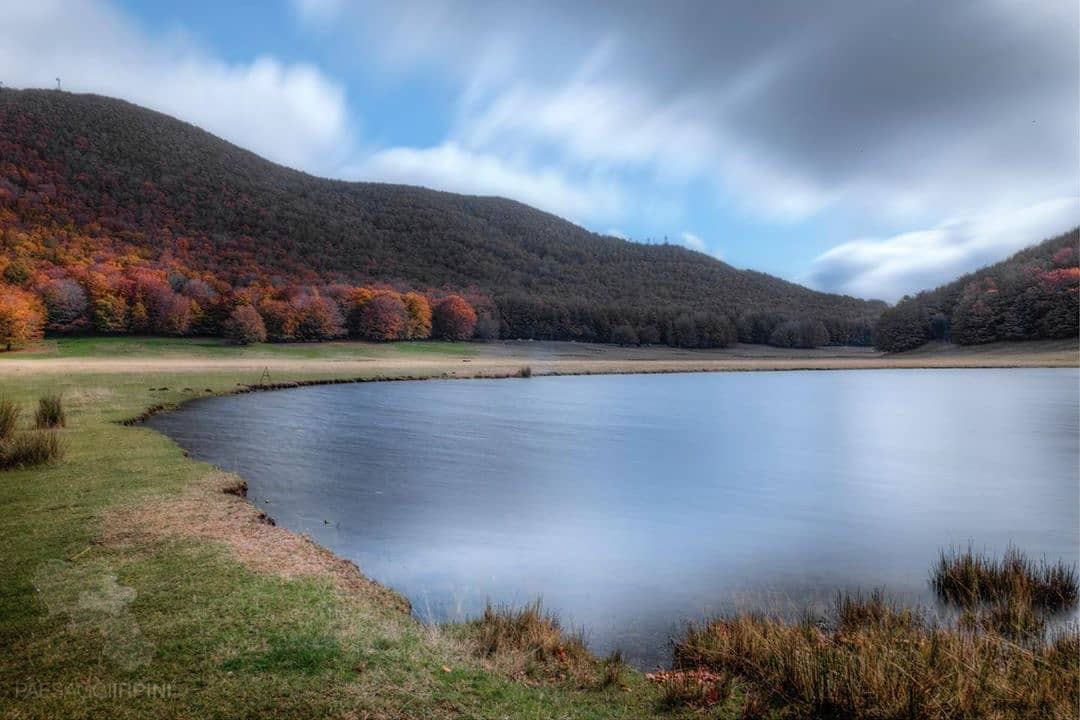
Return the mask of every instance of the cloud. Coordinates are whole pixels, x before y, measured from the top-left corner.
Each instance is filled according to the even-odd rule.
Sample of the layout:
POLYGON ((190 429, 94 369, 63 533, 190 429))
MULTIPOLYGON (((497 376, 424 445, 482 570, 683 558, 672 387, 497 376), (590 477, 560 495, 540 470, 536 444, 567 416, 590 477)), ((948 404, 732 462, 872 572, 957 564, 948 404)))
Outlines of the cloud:
POLYGON ((268 55, 243 63, 226 63, 178 35, 152 35, 104 3, 93 0, 37 0, 31 3, 13 3, 4 9, 4 21, 0 25, 0 66, 5 84, 17 87, 53 87, 59 75, 66 90, 116 96, 181 118, 274 161, 313 172, 326 173, 337 167, 354 148, 343 88, 309 64, 286 64, 268 55))
POLYGON ((377 151, 361 163, 346 170, 347 177, 395 183, 408 183, 473 195, 503 195, 550 211, 580 223, 594 217, 615 217, 623 212, 623 200, 617 187, 602 180, 574 180, 557 170, 514 165, 496 155, 474 152, 451 141, 430 148, 393 147, 377 151))
POLYGON ((682 244, 689 248, 703 253, 707 251, 706 245, 703 239, 692 232, 684 231, 680 237, 682 244))
POLYGON ((815 258, 807 281, 813 288, 865 297, 895 301, 904 295, 939 286, 966 272, 1001 259, 1031 244, 1058 234, 1080 223, 1080 198, 1074 197, 1048 201, 1014 211, 1002 211, 971 218, 949 221, 929 229, 904 233, 888 238, 866 238, 840 245, 815 258))
POLYGON ((458 120, 448 139, 472 150, 521 160, 554 159, 575 172, 604 172, 627 184, 630 173, 654 192, 684 193, 687 184, 701 184, 771 223, 792 222, 835 209, 854 217, 880 216, 892 223, 935 223, 945 217, 1027 205, 1076 192, 1075 158, 1080 154, 1080 74, 1076 64, 1078 10, 1073 0, 1053 0, 1035 5, 1005 1, 941 3, 927 0, 899 4, 823 1, 808 16, 802 3, 681 3, 660 14, 647 3, 608 2, 523 4, 480 0, 463 5, 442 0, 339 4, 331 21, 321 13, 323 32, 348 33, 391 71, 437 76, 459 83, 458 120))

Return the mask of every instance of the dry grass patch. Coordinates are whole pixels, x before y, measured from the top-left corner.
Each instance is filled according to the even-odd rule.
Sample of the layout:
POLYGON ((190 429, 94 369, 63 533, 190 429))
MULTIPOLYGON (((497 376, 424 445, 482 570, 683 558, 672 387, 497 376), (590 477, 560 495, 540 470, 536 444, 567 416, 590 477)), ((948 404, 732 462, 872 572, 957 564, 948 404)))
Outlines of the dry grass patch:
POLYGON ((734 687, 734 677, 728 672, 715 672, 703 669, 662 671, 647 674, 646 678, 660 686, 661 693, 659 703, 662 709, 673 710, 686 707, 699 708, 706 708, 726 702, 731 698, 734 687))
POLYGON ((102 541, 114 545, 132 545, 180 538, 218 542, 227 546, 234 557, 247 567, 257 572, 288 578, 326 578, 344 590, 362 593, 373 598, 376 606, 388 608, 392 613, 409 615, 411 607, 407 599, 364 576, 355 564, 337 556, 308 537, 276 526, 271 518, 246 501, 246 484, 239 477, 216 471, 205 480, 195 484, 178 496, 113 509, 106 516, 102 541))
POLYGON ((565 631, 556 615, 543 609, 542 602, 538 600, 519 608, 488 605, 480 617, 466 623, 461 627, 464 637, 473 649, 473 654, 485 660, 491 668, 515 678, 532 681, 549 680, 569 682, 577 687, 602 689, 622 685, 621 675, 625 668, 621 653, 615 652, 602 660, 590 653, 580 632, 565 631))

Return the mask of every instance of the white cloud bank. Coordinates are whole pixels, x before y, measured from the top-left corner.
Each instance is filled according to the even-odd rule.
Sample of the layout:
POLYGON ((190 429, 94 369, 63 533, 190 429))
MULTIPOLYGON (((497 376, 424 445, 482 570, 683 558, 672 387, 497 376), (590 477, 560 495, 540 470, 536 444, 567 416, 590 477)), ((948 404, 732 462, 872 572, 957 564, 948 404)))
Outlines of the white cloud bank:
POLYGON ((1080 198, 1061 198, 1012 211, 1003 211, 972 218, 948 221, 930 229, 908 232, 887 238, 868 238, 846 243, 833 248, 815 259, 808 280, 812 287, 864 297, 895 301, 904 295, 939 286, 966 272, 1001 259, 1027 246, 1060 233, 1069 228, 1080 224, 1080 198))
POLYGON ((353 150, 343 88, 308 64, 285 64, 268 55, 246 63, 226 63, 179 36, 153 36, 103 2, 92 0, 7 2, 0 25, 0 80, 10 87, 54 87, 58 75, 65 90, 112 95, 187 120, 223 138, 277 162, 309 171, 325 173, 336 167, 353 150))

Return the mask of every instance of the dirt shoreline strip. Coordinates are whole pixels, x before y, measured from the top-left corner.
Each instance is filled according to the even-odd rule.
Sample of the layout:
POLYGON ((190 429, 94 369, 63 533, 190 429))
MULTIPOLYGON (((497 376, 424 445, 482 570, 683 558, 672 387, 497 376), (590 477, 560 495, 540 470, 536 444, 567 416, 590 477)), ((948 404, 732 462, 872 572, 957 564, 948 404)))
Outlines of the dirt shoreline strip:
POLYGON ((466 377, 489 373, 503 375, 527 366, 536 374, 559 374, 689 372, 886 369, 1080 367, 1080 358, 1055 355, 1044 356, 1008 357, 908 357, 804 359, 710 360, 535 360, 525 357, 514 360, 496 360, 478 359, 470 361, 382 359, 363 360, 207 359, 186 358, 182 359, 94 359, 6 360, 0 363, 0 376, 40 374, 162 372, 253 371, 303 372, 414 373, 421 374, 444 373, 466 377))

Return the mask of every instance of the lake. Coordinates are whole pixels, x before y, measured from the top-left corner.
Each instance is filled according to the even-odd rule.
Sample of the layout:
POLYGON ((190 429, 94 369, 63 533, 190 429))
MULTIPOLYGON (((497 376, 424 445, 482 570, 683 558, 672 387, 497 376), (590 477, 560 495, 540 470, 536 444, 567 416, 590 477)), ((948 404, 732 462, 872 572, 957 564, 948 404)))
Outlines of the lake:
POLYGON ((904 602, 932 603, 926 578, 940 548, 963 545, 1000 553, 1010 542, 1034 556, 1077 563, 1080 540, 1080 374, 1074 369, 777 372, 555 377, 505 380, 445 380, 322 386, 199 400, 148 421, 194 455, 247 478, 250 500, 286 527, 302 532, 359 565, 364 573, 407 595, 422 620, 454 620, 478 613, 486 602, 520 604, 539 598, 568 624, 584 629, 591 648, 601 653, 619 646, 634 663, 645 667, 668 661, 667 640, 684 622, 734 608, 790 610, 827 603, 836 591, 884 587, 904 602))

